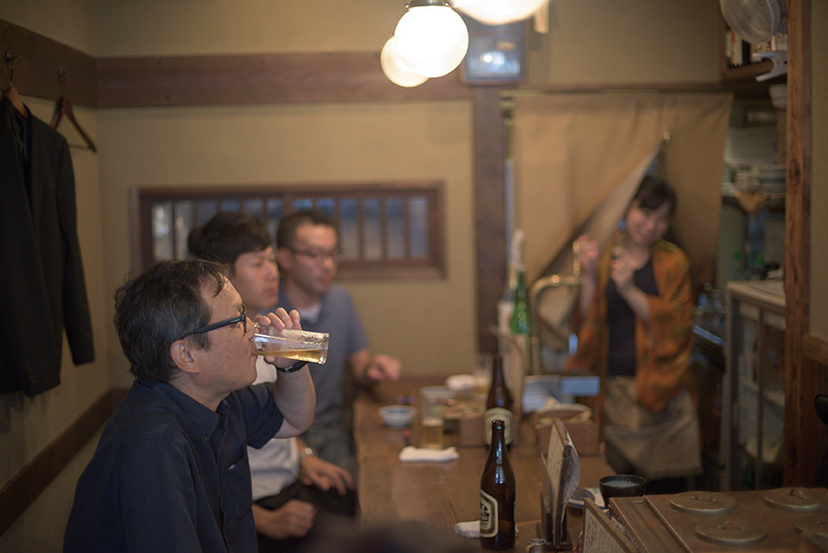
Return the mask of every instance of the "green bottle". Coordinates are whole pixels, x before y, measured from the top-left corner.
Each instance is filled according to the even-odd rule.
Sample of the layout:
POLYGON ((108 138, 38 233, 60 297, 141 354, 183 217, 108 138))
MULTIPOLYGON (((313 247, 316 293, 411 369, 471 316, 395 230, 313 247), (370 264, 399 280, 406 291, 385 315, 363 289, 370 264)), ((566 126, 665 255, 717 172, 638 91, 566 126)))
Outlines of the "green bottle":
POLYGON ((525 271, 523 265, 518 265, 516 268, 517 284, 515 294, 515 304, 510 323, 510 331, 515 334, 529 335, 529 315, 527 299, 527 294, 525 282, 525 271))

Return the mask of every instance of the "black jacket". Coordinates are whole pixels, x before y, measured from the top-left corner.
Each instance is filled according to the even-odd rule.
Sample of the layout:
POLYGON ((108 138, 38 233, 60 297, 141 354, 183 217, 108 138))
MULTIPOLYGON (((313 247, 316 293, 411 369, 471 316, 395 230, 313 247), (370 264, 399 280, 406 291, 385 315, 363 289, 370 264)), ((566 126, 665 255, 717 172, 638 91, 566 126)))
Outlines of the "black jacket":
POLYGON ((64 325, 75 365, 94 361, 93 335, 76 226, 75 185, 69 147, 63 136, 42 121, 30 115, 28 123, 21 117, 7 98, 3 96, 0 111, 0 258, 0 394, 23 390, 29 397, 43 392, 59 384, 64 325))

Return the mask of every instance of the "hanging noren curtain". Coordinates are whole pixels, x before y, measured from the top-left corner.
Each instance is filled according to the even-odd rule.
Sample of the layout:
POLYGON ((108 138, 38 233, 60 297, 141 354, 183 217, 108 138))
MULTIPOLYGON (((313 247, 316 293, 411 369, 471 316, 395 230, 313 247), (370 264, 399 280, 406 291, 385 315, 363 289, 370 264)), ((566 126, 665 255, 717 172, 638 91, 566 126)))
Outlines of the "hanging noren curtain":
MULTIPOLYGON (((605 242, 614 227, 609 221, 620 221, 639 181, 651 167, 677 190, 678 208, 672 227, 675 239, 690 257, 695 287, 714 280, 725 138, 728 126, 732 95, 719 93, 641 93, 619 94, 593 93, 589 94, 555 94, 516 96, 514 100, 512 149, 515 189, 515 225, 525 231, 524 260, 528 283, 552 273, 572 274, 571 243, 581 231, 589 230, 599 242, 605 242)), ((568 324, 568 315, 575 300, 573 292, 561 289, 544 293, 539 310, 542 319, 549 328, 562 329, 568 324)))

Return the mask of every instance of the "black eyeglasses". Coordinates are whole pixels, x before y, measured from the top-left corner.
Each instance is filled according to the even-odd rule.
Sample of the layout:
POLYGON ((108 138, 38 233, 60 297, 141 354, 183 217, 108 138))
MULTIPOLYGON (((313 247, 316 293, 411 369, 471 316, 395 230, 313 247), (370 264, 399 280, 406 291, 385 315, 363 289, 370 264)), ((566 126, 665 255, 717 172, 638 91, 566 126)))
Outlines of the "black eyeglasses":
POLYGON ((247 319, 246 312, 246 308, 244 304, 242 304, 242 311, 240 316, 216 322, 187 333, 179 339, 183 339, 194 334, 203 334, 222 327, 238 323, 242 323, 245 334, 246 332, 246 323, 247 319))
POLYGON ((338 248, 328 251, 319 251, 301 250, 293 248, 287 248, 296 255, 302 255, 308 257, 313 261, 317 263, 322 263, 329 258, 336 262, 339 261, 342 252, 338 248))

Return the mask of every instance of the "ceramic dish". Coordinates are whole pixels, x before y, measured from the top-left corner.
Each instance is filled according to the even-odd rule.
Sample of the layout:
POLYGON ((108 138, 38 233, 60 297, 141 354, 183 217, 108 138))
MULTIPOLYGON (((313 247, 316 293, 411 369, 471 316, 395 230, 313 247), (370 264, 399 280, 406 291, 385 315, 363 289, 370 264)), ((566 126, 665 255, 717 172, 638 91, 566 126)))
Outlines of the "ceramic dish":
POLYGON ((386 426, 399 429, 407 427, 414 418, 417 412, 415 407, 403 405, 392 405, 382 407, 378 410, 379 414, 386 426))

